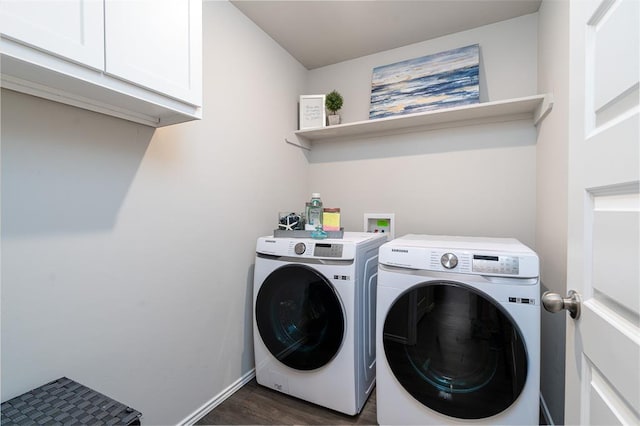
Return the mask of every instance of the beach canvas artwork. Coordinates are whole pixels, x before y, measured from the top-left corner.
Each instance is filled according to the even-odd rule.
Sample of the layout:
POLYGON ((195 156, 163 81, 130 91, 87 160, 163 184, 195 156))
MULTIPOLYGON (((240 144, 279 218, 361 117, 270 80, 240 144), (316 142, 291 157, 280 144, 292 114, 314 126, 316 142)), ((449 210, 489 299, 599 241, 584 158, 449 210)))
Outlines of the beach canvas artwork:
POLYGON ((369 119, 375 119, 391 116, 415 113, 470 104, 479 103, 479 45, 477 44, 374 68, 372 76, 371 101, 369 119))

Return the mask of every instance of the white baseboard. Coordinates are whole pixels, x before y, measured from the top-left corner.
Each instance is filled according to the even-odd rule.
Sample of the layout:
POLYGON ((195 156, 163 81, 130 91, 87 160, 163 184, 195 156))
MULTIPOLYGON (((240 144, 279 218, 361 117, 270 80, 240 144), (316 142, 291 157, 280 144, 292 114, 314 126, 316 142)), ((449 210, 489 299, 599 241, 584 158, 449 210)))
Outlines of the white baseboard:
POLYGON ((189 426, 193 425, 210 411, 219 405, 232 395, 243 386, 255 377, 255 368, 254 368, 241 377, 225 389, 180 422, 179 421, 178 426, 189 426))
POLYGON ((547 405, 541 393, 540 396, 540 405, 545 421, 545 425, 555 426, 555 425, 551 416, 547 405))

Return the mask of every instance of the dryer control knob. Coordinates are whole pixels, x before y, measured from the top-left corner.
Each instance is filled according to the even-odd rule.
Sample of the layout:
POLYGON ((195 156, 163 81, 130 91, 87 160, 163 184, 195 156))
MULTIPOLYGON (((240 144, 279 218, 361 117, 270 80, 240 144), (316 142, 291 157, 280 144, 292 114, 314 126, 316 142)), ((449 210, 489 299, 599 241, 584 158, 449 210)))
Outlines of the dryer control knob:
POLYGON ((441 264, 447 269, 452 269, 456 267, 458 263, 458 259, 456 255, 452 253, 445 253, 441 258, 441 264))
POLYGON ((294 250, 297 255, 301 255, 305 252, 306 248, 306 247, 304 243, 300 242, 295 245, 294 250))

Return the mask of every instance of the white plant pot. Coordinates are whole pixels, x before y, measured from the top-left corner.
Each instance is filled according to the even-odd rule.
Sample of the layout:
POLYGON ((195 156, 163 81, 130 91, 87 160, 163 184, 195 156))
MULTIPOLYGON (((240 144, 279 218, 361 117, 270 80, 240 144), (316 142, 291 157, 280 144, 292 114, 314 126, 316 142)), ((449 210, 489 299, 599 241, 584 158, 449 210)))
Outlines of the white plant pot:
POLYGON ((329 126, 330 125, 335 125, 340 124, 340 115, 328 115, 329 126))

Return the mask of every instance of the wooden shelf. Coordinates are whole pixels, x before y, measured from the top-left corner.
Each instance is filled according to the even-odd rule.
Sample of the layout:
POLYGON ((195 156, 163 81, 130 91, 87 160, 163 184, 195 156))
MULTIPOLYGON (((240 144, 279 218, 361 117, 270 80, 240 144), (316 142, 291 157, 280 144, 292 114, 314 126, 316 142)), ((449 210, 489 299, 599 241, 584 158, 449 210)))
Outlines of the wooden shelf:
POLYGON ((384 118, 343 124, 316 129, 295 131, 291 136, 284 139, 288 143, 308 150, 312 149, 312 144, 325 141, 349 139, 407 133, 495 122, 502 122, 529 119, 536 125, 552 110, 553 102, 551 95, 537 95, 528 97, 475 104, 453 108, 384 118))

